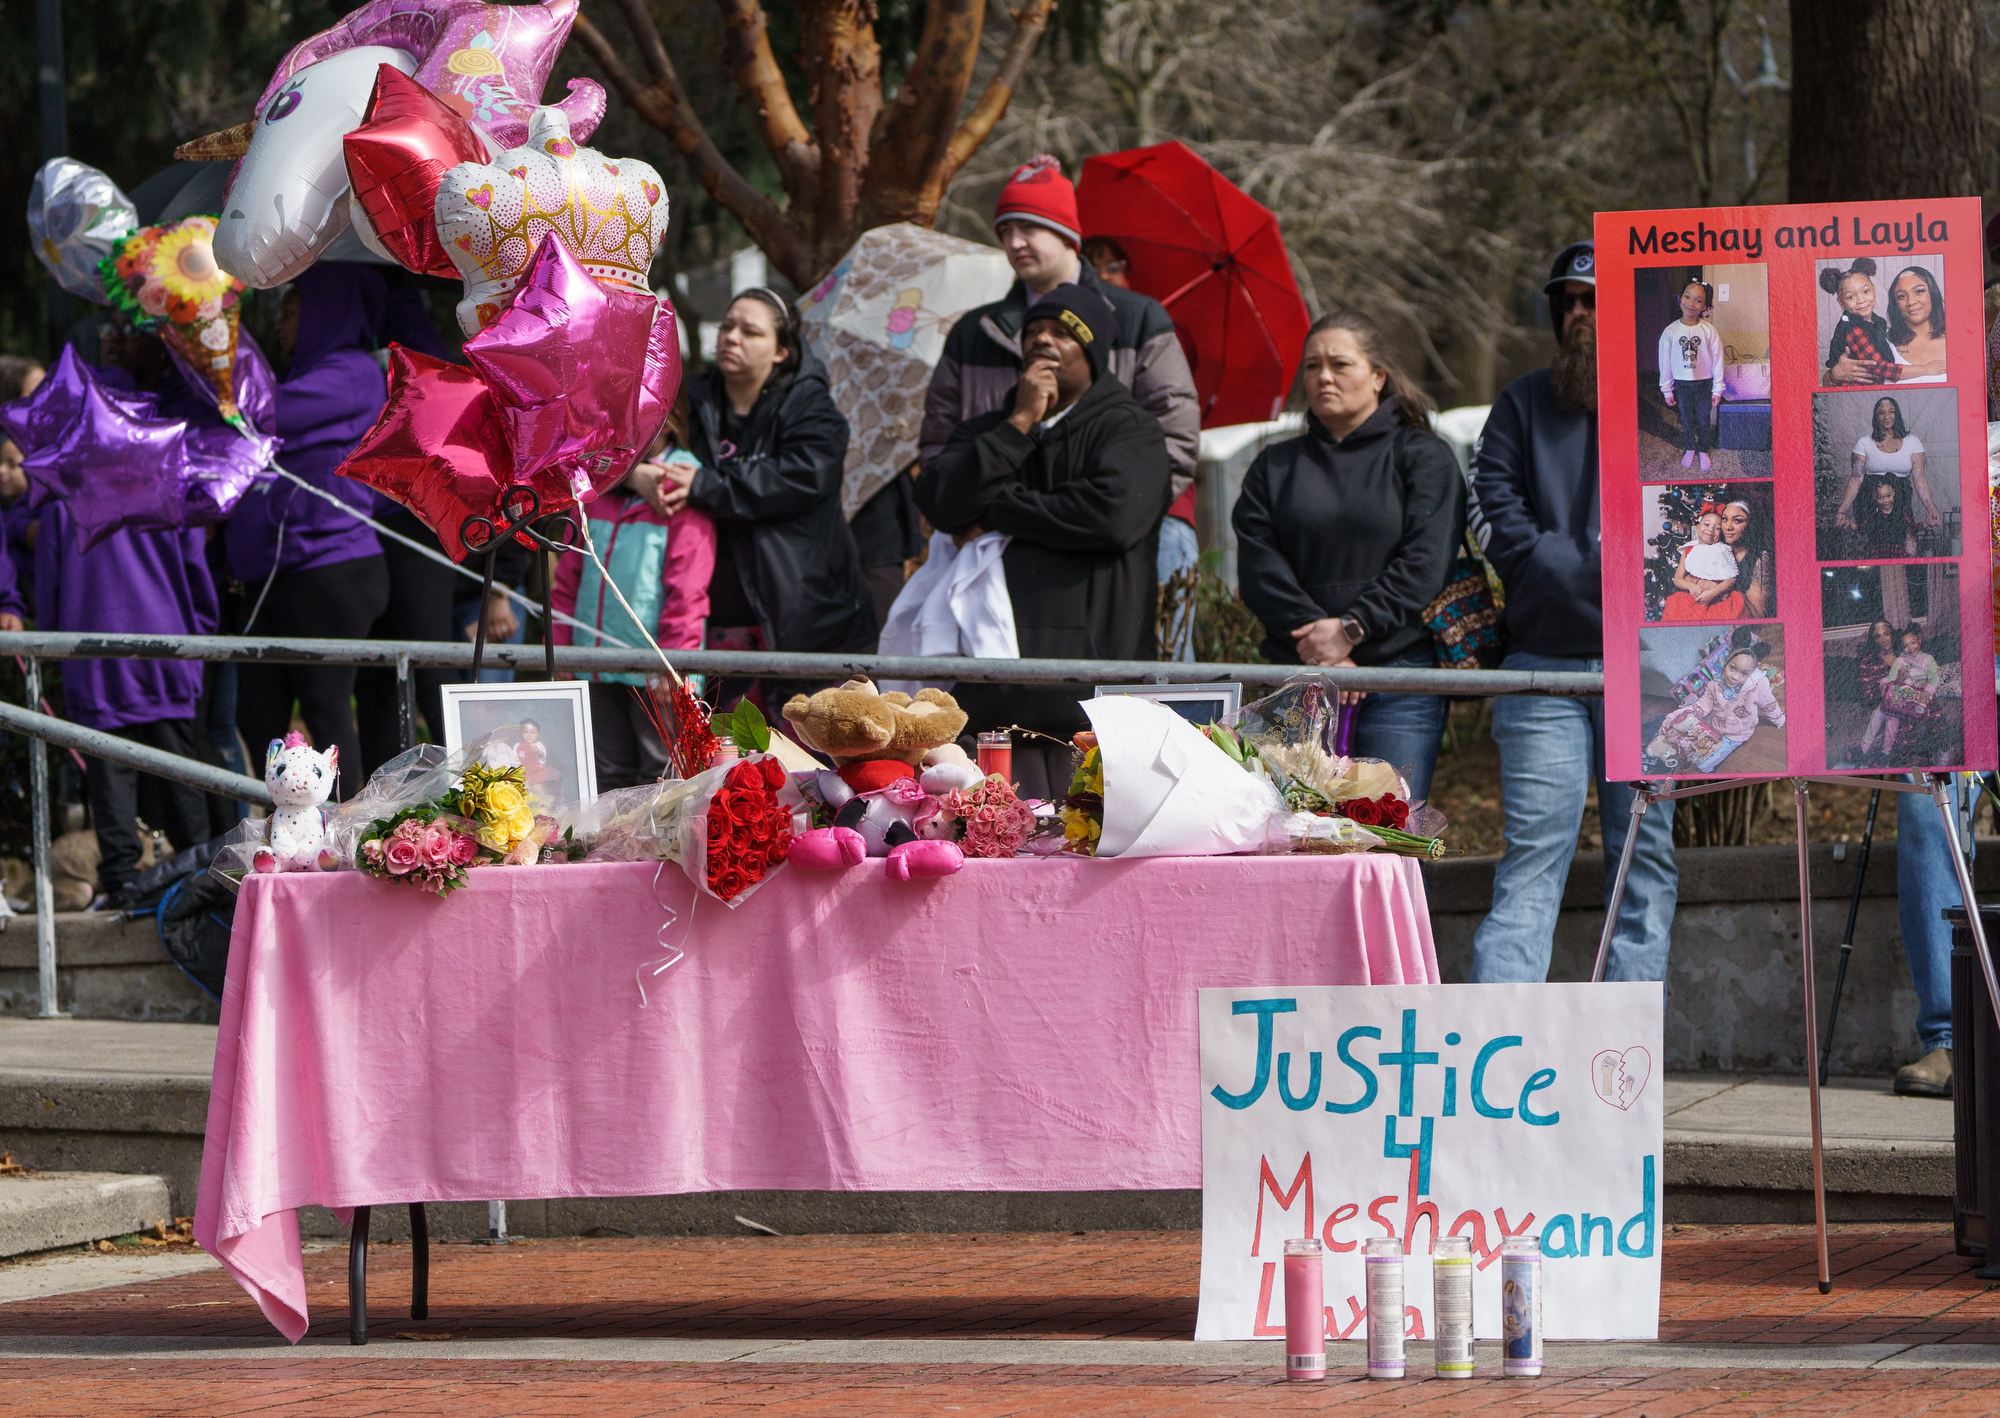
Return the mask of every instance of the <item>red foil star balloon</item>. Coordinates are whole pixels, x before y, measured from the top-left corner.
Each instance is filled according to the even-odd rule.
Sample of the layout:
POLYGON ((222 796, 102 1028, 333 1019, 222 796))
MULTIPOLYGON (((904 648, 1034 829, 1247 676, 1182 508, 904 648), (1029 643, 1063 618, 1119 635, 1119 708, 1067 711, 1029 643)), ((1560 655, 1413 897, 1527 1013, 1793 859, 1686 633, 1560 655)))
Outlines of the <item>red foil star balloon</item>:
POLYGON ((455 562, 468 554, 459 532, 467 516, 488 514, 511 479, 512 459, 503 424, 484 380, 474 371, 391 344, 388 401, 377 422, 338 469, 402 504, 434 531, 455 562))
POLYGON ((410 269, 427 274, 455 278, 458 272, 440 245, 434 218, 435 195, 444 173, 462 163, 486 162, 486 148, 461 114, 393 66, 380 65, 375 88, 362 124, 343 139, 345 159, 354 199, 365 213, 383 250, 410 269))

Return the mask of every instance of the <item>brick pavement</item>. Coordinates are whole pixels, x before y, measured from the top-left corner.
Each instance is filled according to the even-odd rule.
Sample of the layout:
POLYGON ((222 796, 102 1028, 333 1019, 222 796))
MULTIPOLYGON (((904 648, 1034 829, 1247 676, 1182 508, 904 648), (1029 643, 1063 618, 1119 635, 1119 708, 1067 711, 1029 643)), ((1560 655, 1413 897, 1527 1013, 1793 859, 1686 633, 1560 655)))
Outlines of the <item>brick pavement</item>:
MULTIPOLYGON (((474 1338, 655 1337, 1186 1339, 1192 1332, 1199 1251, 1194 1233, 1093 1234, 1082 1236, 917 1236, 543 1241, 499 1249, 458 1245, 433 1247, 431 1320, 407 1320, 409 1248, 379 1245, 371 1252, 371 1346, 337 1356, 190 1362, 168 1358, 0 1360, 0 1413, 304 1413, 601 1414, 755 1410, 764 1414, 1168 1414, 1338 1408, 1360 1414, 1518 1412, 1742 1418, 1765 1414, 2000 1414, 2000 1370, 1604 1370, 1523 1381, 1285 1384, 1270 1370, 1183 1366, 574 1362, 455 1360, 451 1342, 414 1344, 398 1335, 474 1338)), ((1809 1227, 1676 1227, 1665 1236, 1662 1339, 1709 1344, 2000 1343, 2000 1296, 1954 1254, 1937 1226, 1850 1225, 1835 1228, 1835 1293, 1817 1295, 1809 1227)), ((231 1280, 212 1272, 0 1306, 0 1335, 267 1337, 269 1328, 231 1280)), ((317 1336, 344 1332, 344 1249, 307 1256, 317 1336)))

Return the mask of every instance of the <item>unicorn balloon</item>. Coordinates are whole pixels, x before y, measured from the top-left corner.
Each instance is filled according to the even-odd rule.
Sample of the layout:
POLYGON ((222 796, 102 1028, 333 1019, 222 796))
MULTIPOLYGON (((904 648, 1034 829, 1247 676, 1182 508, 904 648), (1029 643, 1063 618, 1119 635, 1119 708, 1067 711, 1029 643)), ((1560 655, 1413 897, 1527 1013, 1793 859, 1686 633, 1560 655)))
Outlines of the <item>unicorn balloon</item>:
MULTIPOLYGON (((349 228, 348 180, 341 139, 361 123, 381 64, 408 75, 470 121, 493 155, 520 145, 577 11, 578 0, 541 0, 540 4, 495 5, 466 0, 371 0, 333 26, 296 46, 279 65, 249 124, 185 145, 181 157, 242 159, 232 177, 215 241, 217 262, 252 287, 268 288, 294 279, 349 228)), ((572 79, 560 107, 578 140, 593 132, 607 108, 604 90, 591 79, 572 79)))

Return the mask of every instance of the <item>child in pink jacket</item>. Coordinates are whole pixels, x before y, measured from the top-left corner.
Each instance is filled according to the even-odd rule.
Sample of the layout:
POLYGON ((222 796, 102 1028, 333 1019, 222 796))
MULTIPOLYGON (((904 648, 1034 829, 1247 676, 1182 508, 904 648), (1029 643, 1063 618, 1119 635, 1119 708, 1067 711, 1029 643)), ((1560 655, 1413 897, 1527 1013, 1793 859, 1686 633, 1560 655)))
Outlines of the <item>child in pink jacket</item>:
MULTIPOLYGON (((613 581, 664 651, 701 648, 709 606, 708 589, 715 562, 716 532, 708 515, 684 504, 666 516, 639 489, 660 487, 660 451, 673 447, 672 433, 663 433, 662 440, 623 482, 580 510, 588 516, 591 542, 613 581)), ((646 679, 644 673, 606 673, 588 675, 597 788, 599 792, 656 781, 668 770, 666 751, 639 697, 646 679)), ((553 594, 554 608, 632 647, 645 648, 645 639, 592 561, 573 551, 559 560, 553 594)), ((552 629, 557 645, 599 645, 613 642, 559 620, 552 629)), ((675 447, 665 461, 690 457, 675 447)))
POLYGON ((1655 738, 1645 751, 1650 765, 1709 774, 1751 737, 1760 722, 1782 727, 1787 719, 1761 663, 1772 647, 1756 641, 1734 648, 1725 660, 1720 675, 1708 681, 1696 696, 1664 716, 1655 738))

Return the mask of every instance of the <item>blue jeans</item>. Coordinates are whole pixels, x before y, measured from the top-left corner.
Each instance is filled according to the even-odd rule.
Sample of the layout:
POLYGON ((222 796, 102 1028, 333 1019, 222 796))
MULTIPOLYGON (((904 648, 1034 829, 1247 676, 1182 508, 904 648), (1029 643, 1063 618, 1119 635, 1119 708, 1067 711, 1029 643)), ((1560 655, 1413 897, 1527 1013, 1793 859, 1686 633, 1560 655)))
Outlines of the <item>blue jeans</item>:
MULTIPOLYGON (((1602 700, 1510 695, 1496 700, 1492 733, 1500 749, 1506 848, 1495 872, 1492 907, 1474 936, 1473 983, 1528 983, 1546 980, 1554 931, 1578 835, 1589 781, 1596 776, 1602 829, 1607 903, 1630 822, 1633 789, 1604 779, 1604 712, 1602 700)), ((1672 840, 1672 803, 1652 804, 1643 817, 1604 978, 1616 981, 1656 981, 1665 978, 1678 883, 1672 840)), ((1599 671, 1603 662, 1512 652, 1502 664, 1508 670, 1599 671)))
MULTIPOLYGON (((1964 905, 1949 853, 1951 849, 1935 805, 1928 797, 1898 793, 1896 806, 1898 915, 1903 946, 1918 999, 1917 1030, 1922 1050, 1953 1046, 1951 974, 1952 930, 1942 917, 1943 910, 1964 905)), ((1950 799, 1955 813, 1961 810, 1961 781, 1953 776, 1950 799)), ((1961 841, 1970 844, 1961 827, 1961 841)))
POLYGON ((1682 432, 1680 446, 1684 449, 1706 452, 1714 445, 1709 426, 1711 412, 1712 384, 1710 380, 1690 381, 1675 380, 1674 385, 1682 432))
MULTIPOLYGON (((1161 523, 1156 561, 1156 573, 1159 583, 1164 586, 1174 573, 1195 568, 1201 558, 1195 528, 1179 518, 1167 517, 1161 523)), ((1194 663, 1194 608, 1189 604, 1171 626, 1171 643, 1160 646, 1161 656, 1179 662, 1194 663)))
MULTIPOLYGON (((1382 759, 1402 771, 1407 770, 1412 800, 1427 800, 1448 711, 1448 703, 1442 696, 1370 693, 1356 708, 1351 750, 1359 757, 1382 759)), ((1428 653, 1398 660, 1381 668, 1427 668, 1435 666, 1435 657, 1428 653)))

